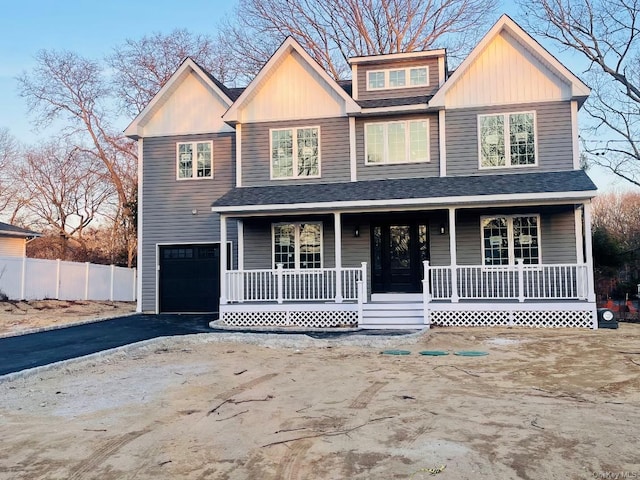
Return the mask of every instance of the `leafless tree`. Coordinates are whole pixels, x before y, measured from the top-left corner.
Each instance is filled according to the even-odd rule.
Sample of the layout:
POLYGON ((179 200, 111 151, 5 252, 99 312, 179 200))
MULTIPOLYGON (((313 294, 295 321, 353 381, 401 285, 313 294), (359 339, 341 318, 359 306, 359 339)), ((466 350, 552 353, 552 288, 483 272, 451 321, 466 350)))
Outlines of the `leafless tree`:
POLYGON ((25 209, 40 229, 53 231, 60 238, 59 258, 66 259, 66 251, 69 240, 77 242, 86 250, 86 245, 83 234, 86 228, 98 218, 106 201, 115 194, 104 165, 92 156, 71 145, 63 143, 57 144, 53 142, 27 150, 23 161, 18 170, 19 178, 19 195, 24 198, 25 209))
POLYGON ((191 57, 221 82, 233 82, 236 74, 226 53, 212 37, 192 34, 184 29, 178 29, 168 34, 155 33, 137 40, 127 39, 123 45, 115 47, 113 52, 106 60, 113 72, 112 83, 116 95, 124 112, 132 117, 138 114, 151 100, 158 91, 167 81, 187 56, 191 57))
POLYGON ((439 46, 448 48, 451 53, 462 53, 473 45, 472 40, 483 33, 486 23, 493 16, 496 0, 239 0, 233 17, 224 26, 220 40, 233 55, 235 59, 247 75, 254 75, 284 38, 291 35, 336 79, 346 78, 348 70, 346 60, 353 56, 416 51, 439 46))
POLYGON ((523 20, 528 29, 540 37, 549 39, 587 62, 587 71, 582 74, 592 89, 592 94, 585 107, 593 122, 582 134, 584 153, 589 162, 603 167, 634 184, 640 186, 640 24, 640 2, 636 0, 519 0, 525 14, 523 20))
POLYGON ((599 195, 593 200, 593 226, 594 230, 604 230, 620 245, 623 250, 630 250, 640 248, 640 193, 636 192, 630 192, 620 193, 610 192, 599 195))

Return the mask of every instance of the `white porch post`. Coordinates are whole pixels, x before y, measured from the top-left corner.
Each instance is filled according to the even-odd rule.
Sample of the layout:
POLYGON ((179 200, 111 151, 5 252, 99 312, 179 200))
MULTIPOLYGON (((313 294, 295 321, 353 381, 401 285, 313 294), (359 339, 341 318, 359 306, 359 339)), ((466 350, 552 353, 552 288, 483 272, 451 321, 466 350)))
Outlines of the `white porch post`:
POLYGON ((220 304, 222 305, 227 304, 226 285, 227 254, 227 217, 221 214, 220 217, 220 304))
POLYGON ((576 206, 574 215, 575 219, 575 226, 576 248, 576 260, 578 265, 582 265, 585 263, 584 254, 583 230, 582 209, 577 207, 576 206))
POLYGON ((587 300, 590 302, 595 302, 596 300, 595 296, 594 279, 592 236, 591 201, 585 201, 583 205, 584 213, 584 231, 585 253, 585 257, 587 268, 587 300))
POLYGON ((430 275, 429 266, 429 261, 424 260, 423 263, 423 270, 424 272, 422 281, 423 291, 423 320, 426 328, 430 328, 429 305, 431 298, 429 287, 429 279, 430 275))
POLYGON ((335 211, 334 216, 335 263, 336 275, 336 286, 335 303, 342 303, 343 299, 342 290, 342 244, 341 237, 342 233, 341 222, 341 214, 335 211))
POLYGON ((458 303, 459 299, 457 281, 457 263, 456 230, 456 219, 455 208, 452 207, 448 209, 449 217, 449 233, 451 274, 451 303, 458 303))

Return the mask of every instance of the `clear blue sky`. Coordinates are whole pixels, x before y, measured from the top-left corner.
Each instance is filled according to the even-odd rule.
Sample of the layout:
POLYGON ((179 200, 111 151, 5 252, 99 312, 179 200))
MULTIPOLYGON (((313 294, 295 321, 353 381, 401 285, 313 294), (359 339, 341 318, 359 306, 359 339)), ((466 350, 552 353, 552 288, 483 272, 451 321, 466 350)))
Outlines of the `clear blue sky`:
MULTIPOLYGON (((14 136, 27 144, 33 140, 34 134, 30 125, 25 103, 18 95, 16 76, 33 67, 33 58, 39 49, 70 50, 93 59, 101 58, 127 39, 137 39, 156 32, 168 33, 177 28, 186 28, 195 33, 210 34, 215 32, 218 22, 232 10, 238 0, 155 0, 151 1, 129 0, 24 0, 13 2, 4 2, 0 16, 0 127, 7 127, 14 136)), ((589 172, 600 189, 627 188, 625 184, 602 171, 594 170, 589 172)), ((516 18, 517 12, 511 1, 503 0, 504 7, 500 13, 507 13, 516 18)), ((568 62, 572 59, 566 53, 555 51, 551 45, 544 45, 562 61, 568 62)))

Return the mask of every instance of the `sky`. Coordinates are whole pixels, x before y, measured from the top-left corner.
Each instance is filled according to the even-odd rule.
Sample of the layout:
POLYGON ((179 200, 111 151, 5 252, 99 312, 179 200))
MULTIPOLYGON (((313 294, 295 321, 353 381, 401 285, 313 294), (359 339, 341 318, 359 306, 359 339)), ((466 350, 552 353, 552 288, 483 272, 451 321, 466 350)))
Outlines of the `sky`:
MULTIPOLYGON (((0 18, 0 128, 5 127, 23 143, 32 143, 37 136, 31 125, 26 104, 18 94, 17 76, 33 67, 35 54, 42 49, 69 50, 92 59, 99 59, 111 53, 114 48, 129 39, 137 40, 144 36, 159 32, 168 33, 178 28, 185 28, 196 34, 214 34, 217 25, 225 15, 231 14, 237 0, 145 0, 109 0, 105 1, 85 0, 22 0, 18 2, 3 2, 0 18)), ((589 170, 590 175, 600 190, 624 190, 629 188, 627 184, 601 169, 594 168, 589 170)), ((567 52, 554 50, 553 45, 542 44, 579 76, 579 66, 570 64, 575 61, 567 52)), ((496 15, 507 13, 517 19, 517 13, 510 0, 504 0, 502 9, 496 15)))

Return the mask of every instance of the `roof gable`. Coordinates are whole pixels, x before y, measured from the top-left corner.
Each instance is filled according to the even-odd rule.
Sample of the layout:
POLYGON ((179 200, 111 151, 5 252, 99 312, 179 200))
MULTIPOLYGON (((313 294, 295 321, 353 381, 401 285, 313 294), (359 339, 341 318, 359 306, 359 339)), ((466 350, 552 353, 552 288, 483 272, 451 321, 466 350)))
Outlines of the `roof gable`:
POLYGON ((582 101, 589 95, 590 89, 509 17, 504 14, 472 51, 466 59, 446 81, 430 102, 430 106, 436 107, 459 108, 459 107, 542 101, 578 99, 582 101))
POLYGON ((0 236, 8 236, 24 238, 37 237, 41 236, 41 234, 36 232, 9 224, 0 221, 0 236))
POLYGON ((342 116, 359 111, 359 107, 343 88, 322 69, 293 38, 288 37, 272 56, 223 117, 228 123, 239 123, 310 118, 321 118, 342 116))
POLYGON ((221 118, 232 102, 225 87, 203 69, 191 58, 186 58, 169 80, 125 130, 125 135, 134 139, 155 136, 207 133, 233 130, 223 122, 221 118))

